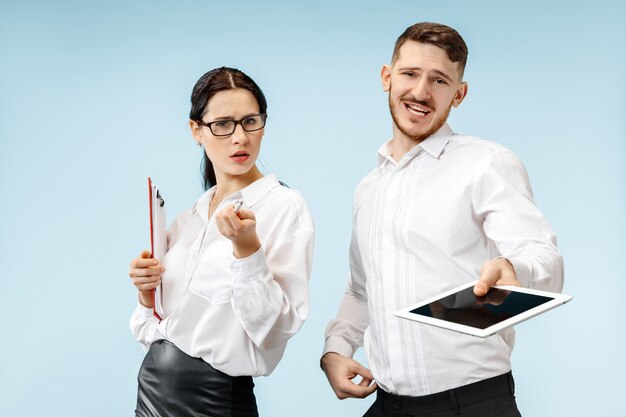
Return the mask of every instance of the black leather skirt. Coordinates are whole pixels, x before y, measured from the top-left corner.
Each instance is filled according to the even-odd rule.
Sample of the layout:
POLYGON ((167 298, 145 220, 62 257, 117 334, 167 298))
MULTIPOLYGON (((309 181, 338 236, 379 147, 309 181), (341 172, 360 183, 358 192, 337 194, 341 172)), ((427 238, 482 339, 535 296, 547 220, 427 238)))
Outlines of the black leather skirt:
POLYGON ((253 390, 254 385, 251 376, 232 377, 217 370, 200 358, 194 358, 184 353, 169 341, 160 340, 152 344, 141 366, 138 377, 138 392, 136 417, 255 417, 259 417, 253 390))

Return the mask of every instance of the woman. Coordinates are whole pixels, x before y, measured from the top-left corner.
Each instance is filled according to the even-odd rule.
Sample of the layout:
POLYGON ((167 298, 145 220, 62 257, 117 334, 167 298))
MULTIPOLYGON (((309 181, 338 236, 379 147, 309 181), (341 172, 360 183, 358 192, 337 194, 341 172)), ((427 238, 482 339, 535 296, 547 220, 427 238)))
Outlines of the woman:
POLYGON ((282 185, 274 175, 264 176, 256 166, 265 124, 267 104, 262 91, 252 79, 239 70, 222 67, 206 73, 196 83, 191 96, 190 126, 193 138, 204 151, 204 185, 207 190, 191 208, 177 217, 168 231, 168 250, 162 260, 150 259, 148 250, 132 261, 129 274, 139 293, 139 303, 131 318, 131 330, 139 342, 149 349, 139 372, 136 416, 258 416, 251 377, 270 374, 282 356, 288 339, 299 330, 308 313, 308 280, 311 268, 314 234, 312 219, 302 198, 298 193, 282 185), (159 322, 153 315, 151 291, 162 284, 163 320, 159 322), (236 213, 233 204, 243 201, 241 209, 236 213))

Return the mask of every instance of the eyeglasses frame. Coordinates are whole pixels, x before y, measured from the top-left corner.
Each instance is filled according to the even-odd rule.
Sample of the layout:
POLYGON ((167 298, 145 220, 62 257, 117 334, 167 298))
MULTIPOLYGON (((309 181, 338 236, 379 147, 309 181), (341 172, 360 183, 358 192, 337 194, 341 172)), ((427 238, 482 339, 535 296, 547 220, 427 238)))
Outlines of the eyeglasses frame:
POLYGON ((206 123, 201 120, 195 120, 199 125, 208 127, 212 134, 217 137, 226 137, 230 136, 235 132, 237 125, 240 125, 245 132, 252 132, 260 130, 264 128, 266 124, 267 117, 267 113, 259 113, 255 114, 249 115, 239 120, 231 120, 227 119, 223 120, 217 120, 212 122, 206 123), (234 122, 234 127, 232 132, 228 134, 215 134, 211 126, 216 123, 220 123, 221 122, 234 122), (256 116, 260 116, 263 123, 261 127, 249 130, 242 124, 243 121, 251 117, 255 117, 256 116))

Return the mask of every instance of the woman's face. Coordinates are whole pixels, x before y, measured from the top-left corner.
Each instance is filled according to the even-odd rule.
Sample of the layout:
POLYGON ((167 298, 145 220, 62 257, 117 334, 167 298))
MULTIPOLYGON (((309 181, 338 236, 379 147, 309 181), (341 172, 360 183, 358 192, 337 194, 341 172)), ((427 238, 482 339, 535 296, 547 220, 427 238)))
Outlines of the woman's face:
MULTIPOLYGON (((205 114, 202 119, 204 123, 208 123, 224 121, 243 121, 236 125, 233 134, 226 136, 215 136, 209 127, 200 125, 196 121, 191 121, 192 134, 195 140, 203 146, 208 157, 211 161, 218 179, 230 176, 237 176, 248 173, 255 165, 260 149, 261 140, 264 133, 264 129, 249 132, 243 129, 242 123, 249 129, 251 120, 247 117, 258 115, 260 110, 257 100, 248 90, 237 88, 218 92, 208 102, 205 114)), ((212 124, 212 128, 217 134, 224 123, 212 124)))

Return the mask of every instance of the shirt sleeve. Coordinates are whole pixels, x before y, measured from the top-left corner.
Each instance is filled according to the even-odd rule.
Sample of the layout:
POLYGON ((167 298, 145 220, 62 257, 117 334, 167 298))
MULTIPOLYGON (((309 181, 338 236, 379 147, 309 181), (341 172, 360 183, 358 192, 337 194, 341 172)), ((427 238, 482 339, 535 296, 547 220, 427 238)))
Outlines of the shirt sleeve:
POLYGON ((500 254, 511 262, 515 270, 517 278, 523 287, 535 288, 548 291, 561 292, 563 285, 563 260, 557 249, 555 233, 533 201, 533 197, 527 173, 521 162, 511 151, 505 150, 494 152, 485 159, 478 168, 473 182, 473 207, 478 218, 482 219, 484 232, 495 245, 500 254))
POLYGON ((363 346, 364 334, 369 324, 369 318, 366 288, 366 278, 358 245, 356 225, 354 221, 349 255, 350 261, 350 271, 347 286, 336 317, 328 325, 325 332, 325 343, 323 355, 329 352, 334 352, 351 358, 359 347, 363 346))
POLYGON ((147 350, 152 343, 157 340, 164 339, 165 337, 162 327, 164 325, 164 321, 159 321, 153 314, 153 310, 138 303, 138 304, 130 318, 130 326, 131 332, 138 342, 147 350))
POLYGON ((309 307, 308 281, 311 272, 314 241, 314 230, 300 229, 296 233, 273 246, 271 251, 266 255, 262 248, 252 255, 246 258, 234 260, 230 267, 233 275, 231 304, 236 316, 253 344, 259 348, 266 350, 282 345, 299 330, 308 315, 309 307))

